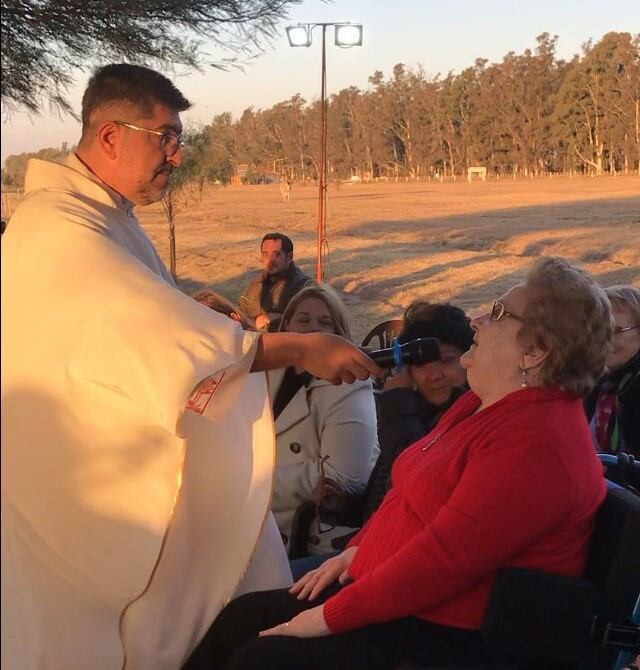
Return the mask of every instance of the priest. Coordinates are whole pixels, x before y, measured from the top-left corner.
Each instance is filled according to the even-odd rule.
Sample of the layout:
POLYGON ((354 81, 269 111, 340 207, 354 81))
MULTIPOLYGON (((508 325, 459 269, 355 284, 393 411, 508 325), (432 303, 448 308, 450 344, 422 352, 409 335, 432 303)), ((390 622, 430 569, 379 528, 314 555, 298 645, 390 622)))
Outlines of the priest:
POLYGON ((180 667, 225 603, 249 581, 249 588, 276 586, 288 579, 288 571, 269 511, 273 475, 274 433, 264 375, 250 373, 295 364, 339 384, 381 372, 363 353, 333 335, 253 334, 180 292, 136 219, 132 207, 158 201, 182 160, 181 113, 191 105, 166 77, 147 68, 119 63, 96 70, 83 97, 81 141, 63 163, 31 160, 26 171, 24 200, 9 223, 2 245, 2 425, 3 429, 2 476, 2 665, 6 670, 81 669, 175 670, 180 667))

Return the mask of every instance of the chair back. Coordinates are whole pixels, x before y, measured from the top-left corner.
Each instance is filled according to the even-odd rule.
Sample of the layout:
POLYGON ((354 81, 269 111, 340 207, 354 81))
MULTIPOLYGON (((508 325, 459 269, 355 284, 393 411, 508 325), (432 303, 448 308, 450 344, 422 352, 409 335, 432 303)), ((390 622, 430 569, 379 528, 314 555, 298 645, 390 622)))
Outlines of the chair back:
POLYGON ((630 620, 640 589, 640 498, 627 490, 615 487, 609 490, 597 516, 588 554, 586 574, 584 579, 557 576, 531 570, 512 568, 501 571, 497 578, 482 626, 483 637, 487 648, 497 660, 515 662, 515 668, 527 663, 539 669, 556 668, 558 663, 586 670, 611 670, 619 650, 611 646, 602 646, 602 635, 609 623, 616 626, 630 620))
POLYGON ((401 319, 392 319, 380 323, 373 328, 365 337, 362 341, 361 346, 366 347, 372 345, 382 349, 391 347, 393 338, 398 336, 405 322, 401 319))
POLYGON ((640 633, 637 620, 630 624, 634 610, 640 598, 640 498, 629 490, 615 486, 610 488, 597 517, 588 558, 586 578, 598 587, 601 596, 596 618, 593 627, 593 638, 591 642, 588 662, 581 666, 581 670, 606 670, 622 667, 621 659, 627 656, 622 647, 611 645, 616 641, 626 640, 635 637, 637 646, 640 641, 640 633), (625 633, 620 632, 630 623, 625 633))
POLYGON ((600 616, 610 619, 622 620, 629 617, 640 592, 640 498, 628 490, 616 487, 608 490, 606 498, 598 513, 590 547, 586 575, 587 579, 597 585, 604 595, 600 616))

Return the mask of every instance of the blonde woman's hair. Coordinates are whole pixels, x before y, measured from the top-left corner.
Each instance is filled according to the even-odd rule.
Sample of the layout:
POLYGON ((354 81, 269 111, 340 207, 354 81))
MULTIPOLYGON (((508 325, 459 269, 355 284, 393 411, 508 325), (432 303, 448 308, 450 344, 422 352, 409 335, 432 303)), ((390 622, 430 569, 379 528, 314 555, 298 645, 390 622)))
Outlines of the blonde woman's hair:
POLYGON ((351 332, 346 307, 336 292, 327 285, 311 281, 306 283, 302 289, 295 294, 288 304, 283 313, 280 324, 279 331, 286 331, 289 324, 299 304, 304 300, 311 297, 320 299, 326 304, 335 325, 335 333, 349 340, 352 340, 351 332))
POLYGON ((640 288, 629 285, 614 285, 604 290, 613 306, 619 309, 627 311, 631 314, 634 323, 640 323, 640 288))
POLYGON ((604 371, 606 357, 609 353, 614 323, 611 312, 611 304, 604 290, 584 271, 570 264, 566 259, 558 257, 546 257, 538 260, 526 277, 527 303, 523 313, 523 325, 517 338, 522 345, 534 344, 548 353, 540 368, 539 375, 542 384, 554 384, 580 395, 588 393, 604 371))

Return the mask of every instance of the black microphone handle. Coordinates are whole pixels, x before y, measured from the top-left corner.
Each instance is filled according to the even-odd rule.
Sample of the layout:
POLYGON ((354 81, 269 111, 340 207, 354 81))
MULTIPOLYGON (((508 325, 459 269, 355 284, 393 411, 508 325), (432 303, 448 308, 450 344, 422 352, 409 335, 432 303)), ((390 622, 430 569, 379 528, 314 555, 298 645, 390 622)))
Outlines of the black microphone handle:
MULTIPOLYGON (((421 365, 441 359, 440 357, 439 341, 435 338, 419 338, 407 342, 399 346, 401 362, 402 365, 421 365)), ((381 367, 386 368, 390 368, 398 366, 396 350, 394 347, 370 351, 365 349, 364 352, 371 358, 381 367)))
POLYGON ((387 349, 371 350, 363 349, 364 353, 376 362, 381 368, 392 368, 396 366, 395 357, 394 352, 392 348, 385 348, 387 349))

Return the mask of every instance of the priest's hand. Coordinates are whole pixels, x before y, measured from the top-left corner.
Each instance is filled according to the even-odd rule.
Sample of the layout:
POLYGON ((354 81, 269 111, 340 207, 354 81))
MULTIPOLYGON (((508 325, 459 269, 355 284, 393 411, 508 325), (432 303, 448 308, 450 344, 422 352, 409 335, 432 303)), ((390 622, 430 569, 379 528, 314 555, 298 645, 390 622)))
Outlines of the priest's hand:
POLYGON ((331 633, 325 622, 323 614, 323 606, 320 605, 300 613, 288 622, 283 623, 264 631, 260 632, 261 637, 273 635, 280 635, 304 638, 325 636, 331 633))
POLYGON ((333 334, 319 333, 298 334, 294 333, 262 333, 251 371, 256 371, 295 366, 302 368, 314 376, 338 384, 345 382, 351 383, 358 379, 364 380, 371 376, 379 377, 384 373, 379 366, 358 348, 343 338, 333 334))

